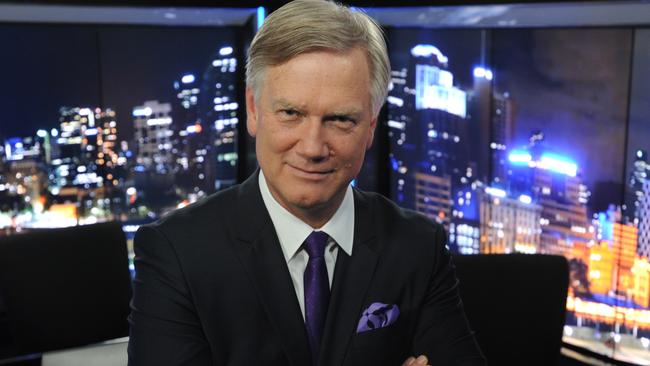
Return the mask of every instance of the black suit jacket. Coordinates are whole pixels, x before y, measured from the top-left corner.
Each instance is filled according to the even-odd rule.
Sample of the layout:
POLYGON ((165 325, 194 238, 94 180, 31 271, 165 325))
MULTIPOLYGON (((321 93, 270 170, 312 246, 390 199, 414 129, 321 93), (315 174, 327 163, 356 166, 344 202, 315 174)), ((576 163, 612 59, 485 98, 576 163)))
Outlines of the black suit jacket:
MULTIPOLYGON (((136 273, 130 318, 129 366, 189 365, 250 365, 307 366, 311 364, 311 356, 304 322, 285 260, 275 230, 260 193, 257 173, 242 184, 217 193, 198 203, 177 211, 158 222, 140 227, 135 239, 135 261, 136 273)), ((318 365, 379 365, 400 366, 409 355, 426 354, 432 365, 484 365, 483 359, 464 315, 443 228, 420 215, 400 208, 379 195, 354 190, 355 210, 354 244, 351 256, 340 250, 335 267, 329 308, 318 365), (387 327, 360 333, 355 333, 363 310, 375 302, 396 304, 401 312, 397 321, 387 327)))

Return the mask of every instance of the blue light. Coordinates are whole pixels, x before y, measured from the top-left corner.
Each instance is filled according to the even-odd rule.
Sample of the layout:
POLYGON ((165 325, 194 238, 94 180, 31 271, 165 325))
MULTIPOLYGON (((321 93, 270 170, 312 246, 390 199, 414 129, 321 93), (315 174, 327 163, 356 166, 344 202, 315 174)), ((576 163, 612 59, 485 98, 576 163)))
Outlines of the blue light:
POLYGON ((538 161, 534 161, 529 153, 523 150, 513 150, 509 155, 509 160, 512 164, 519 165, 527 165, 533 168, 538 168, 574 177, 577 175, 577 164, 569 158, 551 153, 543 153, 538 161))
POLYGON ((11 145, 19 148, 22 147, 22 139, 18 137, 7 138, 7 143, 11 145))
POLYGON ((193 83, 195 80, 195 76, 192 74, 187 74, 183 76, 181 80, 182 82, 182 83, 186 84, 193 83))
POLYGON ((390 160, 391 162, 391 166, 394 171, 397 171, 399 168, 399 164, 397 160, 393 157, 392 156, 390 160))
POLYGON ((474 68, 473 73, 474 77, 480 78, 484 78, 488 80, 492 80, 493 76, 493 72, 490 70, 486 68, 479 66, 478 66, 474 68))
POLYGON ((134 117, 146 117, 150 116, 153 112, 153 111, 150 107, 140 108, 136 108, 138 107, 134 108, 133 113, 132 113, 134 117))
POLYGON ((575 177, 577 173, 577 167, 576 163, 569 159, 563 156, 552 154, 546 153, 542 155, 541 159, 538 163, 538 167, 544 168, 552 171, 570 176, 575 177))
POLYGON ((222 56, 226 56, 229 55, 233 53, 233 48, 229 46, 225 46, 227 47, 223 47, 219 50, 219 54, 222 56))
POLYGON ((447 71, 435 66, 416 64, 416 81, 415 106, 417 110, 424 109, 435 109, 445 111, 463 118, 466 118, 467 106, 467 95, 463 90, 453 87, 453 75, 447 71))
POLYGON ((531 204, 532 202, 532 198, 530 196, 521 194, 519 197, 519 201, 525 204, 531 204))
POLYGON ((602 212, 598 214, 598 220, 600 225, 601 231, 600 230, 602 240, 607 240, 611 241, 613 238, 613 224, 606 212, 602 212))
POLYGON ((260 6, 260 7, 257 8, 257 29, 259 30, 262 26, 264 22, 265 18, 265 8, 260 6))
POLYGON ((486 187, 485 190, 485 192, 492 196, 498 197, 500 198, 504 198, 506 197, 506 193, 505 190, 493 187, 486 187))
POLYGON ((509 157, 509 161, 514 164, 523 164, 528 165, 528 163, 532 160, 532 156, 527 152, 520 150, 514 150, 510 153, 509 157))
POLYGON ((445 64, 448 62, 448 58, 436 47, 432 45, 425 44, 417 45, 411 49, 411 54, 416 57, 427 57, 436 56, 439 63, 445 64))

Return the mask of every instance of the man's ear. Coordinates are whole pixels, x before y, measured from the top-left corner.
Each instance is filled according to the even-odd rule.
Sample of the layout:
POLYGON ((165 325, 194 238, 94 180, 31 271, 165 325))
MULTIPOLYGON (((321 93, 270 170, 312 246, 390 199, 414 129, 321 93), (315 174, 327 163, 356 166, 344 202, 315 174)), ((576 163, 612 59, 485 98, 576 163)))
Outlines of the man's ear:
POLYGON ((257 129, 257 109, 255 103, 254 93, 251 87, 246 87, 246 110, 247 114, 246 121, 247 130, 250 136, 256 137, 257 129))
POLYGON ((374 133, 376 128, 378 117, 374 117, 370 122, 370 125, 368 133, 368 135, 366 143, 366 150, 370 149, 372 145, 374 137, 374 133))

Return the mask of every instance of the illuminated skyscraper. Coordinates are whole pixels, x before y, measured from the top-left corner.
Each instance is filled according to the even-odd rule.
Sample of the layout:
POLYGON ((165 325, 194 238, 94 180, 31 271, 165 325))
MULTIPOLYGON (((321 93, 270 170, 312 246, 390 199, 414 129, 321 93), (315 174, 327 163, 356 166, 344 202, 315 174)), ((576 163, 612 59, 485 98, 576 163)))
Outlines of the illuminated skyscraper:
POLYGON ((650 176, 650 164, 648 164, 648 156, 646 150, 637 150, 635 154, 635 158, 632 172, 627 183, 625 207, 624 213, 628 221, 638 223, 640 219, 640 209, 645 196, 643 186, 650 176))
POLYGON ((484 181, 492 181, 493 185, 504 188, 507 177, 508 164, 507 151, 512 148, 511 144, 514 133, 514 104, 508 93, 500 93, 493 89, 492 81, 494 77, 493 71, 484 66, 476 66, 473 71, 473 88, 468 94, 468 104, 470 111, 470 119, 472 127, 469 134, 471 148, 470 160, 477 163, 476 177, 484 181), (486 155, 485 151, 490 151, 490 155, 486 155), (487 176, 491 173, 491 177, 487 176))
POLYGON ((173 136, 171 112, 171 104, 167 103, 160 103, 157 101, 147 101, 142 106, 138 106, 133 109, 133 114, 135 126, 135 139, 137 147, 136 163, 137 161, 136 171, 148 171, 152 170, 159 174, 164 174, 171 173, 173 164, 172 145, 172 136, 173 136))
POLYGON ((104 110, 97 108, 83 108, 79 107, 69 108, 60 108, 60 130, 53 129, 50 134, 55 142, 52 146, 52 154, 49 190, 52 194, 52 204, 71 202, 76 203, 77 217, 83 220, 90 215, 95 219, 100 216, 108 219, 112 218, 111 210, 110 188, 119 184, 119 179, 115 173, 115 168, 120 164, 116 150, 117 129, 115 119, 115 112, 108 108, 104 110))
POLYGON ((415 175, 415 190, 416 198, 415 207, 416 211, 421 212, 431 219, 444 224, 448 226, 450 222, 451 207, 452 203, 451 198, 451 183, 448 177, 442 177, 431 174, 417 172, 415 175))
POLYGON ((201 196, 211 187, 206 176, 206 170, 209 164, 206 160, 210 147, 208 135, 209 131, 200 116, 200 106, 201 82, 192 74, 184 74, 179 81, 174 82, 174 87, 180 107, 181 120, 176 122, 175 136, 173 144, 173 151, 176 163, 174 171, 177 187, 183 191, 183 196, 188 197, 190 202, 201 196))
POLYGON ((537 169, 535 184, 540 188, 539 203, 543 208, 541 216, 542 231, 541 244, 543 253, 570 256, 571 249, 575 242, 586 244, 593 240, 593 233, 590 228, 587 212, 586 202, 580 202, 581 197, 587 197, 588 195, 586 187, 579 177, 562 177, 558 180, 554 173, 537 169))
POLYGON ((212 189, 221 189, 235 184, 237 180, 238 144, 237 127, 240 120, 238 98, 238 72, 239 68, 234 48, 224 44, 216 53, 211 63, 205 71, 203 83, 205 92, 202 99, 205 109, 202 115, 207 124, 210 124, 210 142, 209 147, 203 158, 210 162, 206 166, 206 181, 212 184, 212 189))
POLYGON ((110 108, 103 110, 96 108, 95 113, 97 121, 97 134, 96 136, 97 150, 95 161, 98 167, 98 174, 103 178, 104 186, 115 186, 119 184, 120 180, 124 178, 120 173, 117 168, 126 164, 125 159, 119 157, 119 149, 117 143, 117 134, 116 113, 110 108))
POLYGON ((4 148, 5 157, 6 161, 16 161, 25 159, 38 160, 45 162, 45 154, 46 148, 45 141, 45 137, 48 137, 48 143, 49 141, 49 137, 46 132, 41 130, 39 133, 44 133, 43 138, 39 137, 29 137, 19 138, 21 137, 10 138, 5 141, 4 148))
POLYGON ((183 120, 181 121, 181 125, 192 125, 198 122, 199 119, 197 106, 200 92, 199 83, 194 74, 184 74, 179 81, 174 81, 174 89, 177 93, 177 97, 184 111, 183 116, 183 120))
POLYGON ((472 126, 469 137, 470 141, 470 157, 477 163, 475 175, 482 181, 489 181, 488 175, 491 161, 494 157, 486 153, 490 148, 491 142, 494 142, 494 130, 491 125, 491 119, 494 114, 494 110, 497 103, 494 103, 492 81, 494 76, 491 70, 483 66, 476 66, 473 71, 473 87, 468 95, 468 101, 470 113, 470 119, 472 126))
MULTIPOLYGON (((607 212, 602 212, 597 215, 598 219, 594 221, 597 228, 596 236, 601 244, 601 249, 608 249, 608 258, 611 257, 611 278, 610 291, 615 292, 615 295, 627 298, 633 298, 635 286, 635 274, 632 270, 635 264, 637 249, 637 229, 634 225, 621 223, 622 218, 621 207, 612 205, 611 204, 607 212)), ((600 276, 604 276, 601 270, 600 276)), ((590 271, 594 268, 590 267, 590 271)))
MULTIPOLYGON (((468 159, 468 142, 466 138, 468 129, 467 110, 467 96, 464 91, 454 86, 454 77, 447 69, 448 58, 433 45, 418 45, 412 48, 407 68, 392 71, 392 81, 388 99, 389 107, 388 125, 390 142, 393 147, 390 157, 393 170, 392 185, 395 189, 395 199, 398 204, 414 209, 426 207, 430 210, 433 197, 423 206, 422 184, 421 176, 436 177, 440 181, 450 181, 451 192, 471 182, 473 171, 468 159)), ((440 211, 446 215, 444 222, 448 224, 451 208, 440 211)), ((437 213, 432 215, 429 211, 428 215, 438 217, 437 213)), ((450 200, 450 194, 444 197, 450 200)))
MULTIPOLYGON (((90 122, 87 117, 90 112, 89 108, 66 108, 64 107, 60 109, 60 132, 56 140, 57 150, 57 154, 52 162, 56 182, 54 184, 55 187, 69 187, 74 186, 74 182, 78 172, 77 168, 85 172, 88 161, 84 153, 85 147, 83 144, 84 135, 82 128, 86 129, 90 122)), ((92 122, 94 128, 94 118, 92 122)))
POLYGON ((631 271, 636 257, 637 247, 637 228, 629 224, 623 224, 619 222, 613 222, 613 242, 612 249, 617 260, 617 289, 620 294, 628 295, 634 287, 634 282, 633 275, 631 271))
POLYGON ((492 96, 492 114, 491 118, 492 122, 491 131, 490 151, 492 156, 492 179, 496 185, 505 187, 505 182, 507 179, 507 171, 509 166, 507 150, 511 147, 514 131, 513 103, 507 92, 502 94, 494 92, 492 96))
POLYGON ((650 264, 647 258, 642 258, 636 257, 631 270, 633 278, 632 299, 637 304, 647 308, 650 307, 650 264))
POLYGON ((37 136, 33 137, 15 138, 10 138, 5 141, 4 152, 7 165, 0 186, 2 191, 7 190, 10 194, 18 196, 27 204, 32 206, 35 212, 42 211, 45 197, 43 195, 47 186, 48 173, 46 162, 46 151, 49 150, 49 136, 44 130, 39 130, 37 136))
POLYGON ((511 151, 508 158, 510 163, 508 182, 509 191, 513 194, 519 194, 528 195, 542 207, 540 222, 542 230, 540 248, 542 253, 570 256, 574 242, 580 242, 586 245, 592 241, 594 236, 593 230, 590 226, 587 214, 587 203, 590 194, 578 174, 577 165, 568 158, 546 151, 540 143, 543 139, 543 134, 535 133, 531 138, 531 144, 527 149, 511 151))
POLYGON ((388 119, 387 123, 389 137, 392 147, 389 158, 393 171, 391 175, 391 186, 394 187, 394 200, 401 206, 414 208, 411 203, 415 198, 410 186, 407 186, 407 181, 413 173, 409 172, 412 164, 418 158, 415 154, 415 143, 407 139, 406 132, 406 126, 412 124, 414 116, 410 112, 414 107, 413 89, 407 86, 408 71, 406 67, 402 69, 391 71, 391 82, 389 86, 389 93, 387 97, 388 111, 388 119))
POLYGON ((99 108, 60 108, 60 132, 57 132, 56 141, 56 153, 52 160, 54 171, 55 186, 62 187, 69 187, 74 186, 86 188, 100 187, 106 184, 112 185, 112 179, 105 182, 106 176, 110 174, 116 163, 115 144, 116 136, 115 113, 110 108, 103 111, 99 108))
POLYGON ((639 256, 646 258, 650 258, 650 180, 645 180, 642 185, 642 193, 638 208, 638 244, 637 251, 639 256))
POLYGON ((476 254, 480 253, 480 232, 481 234, 480 224, 481 194, 484 190, 484 186, 482 182, 475 180, 470 184, 460 189, 456 189, 452 195, 452 217, 449 229, 449 235, 451 248, 462 254, 476 254))
POLYGON ((612 283, 615 267, 615 259, 608 242, 606 241, 601 241, 599 245, 593 245, 590 249, 590 257, 588 265, 589 271, 588 276, 589 284, 589 289, 593 294, 608 295, 612 288, 613 281, 612 283))
POLYGON ((480 207, 480 252, 485 253, 521 253, 532 254, 540 251, 540 218, 542 207, 532 202, 531 196, 522 195, 517 198, 508 197, 506 191, 492 187, 487 187, 484 191, 479 193, 480 207))

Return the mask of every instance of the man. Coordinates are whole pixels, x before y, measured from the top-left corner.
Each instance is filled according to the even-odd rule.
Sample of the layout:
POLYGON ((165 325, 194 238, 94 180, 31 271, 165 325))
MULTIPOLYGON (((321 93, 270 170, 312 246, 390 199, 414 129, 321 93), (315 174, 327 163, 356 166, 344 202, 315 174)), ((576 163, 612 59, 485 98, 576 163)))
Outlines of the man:
POLYGON ((296 0, 273 13, 253 40, 247 57, 247 130, 255 139, 260 170, 242 184, 221 192, 139 230, 135 240, 136 264, 129 350, 129 365, 428 365, 484 365, 484 361, 465 320, 443 228, 414 213, 399 208, 381 196, 351 189, 350 182, 359 173, 366 150, 371 146, 380 107, 386 96, 390 70, 384 39, 378 26, 366 15, 327 1, 296 0))

